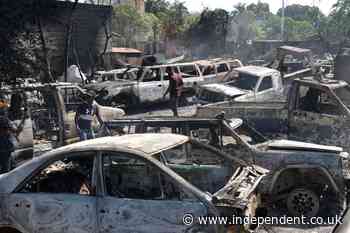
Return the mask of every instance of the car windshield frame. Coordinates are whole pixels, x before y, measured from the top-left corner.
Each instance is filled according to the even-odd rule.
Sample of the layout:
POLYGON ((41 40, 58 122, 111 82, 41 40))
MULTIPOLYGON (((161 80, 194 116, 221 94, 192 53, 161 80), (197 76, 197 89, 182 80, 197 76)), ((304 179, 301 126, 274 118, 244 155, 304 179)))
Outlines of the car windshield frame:
POLYGON ((238 72, 238 77, 231 81, 225 84, 232 87, 233 87, 240 88, 238 89, 249 91, 255 91, 260 79, 260 77, 258 76, 243 72, 238 72))
POLYGON ((339 87, 332 90, 335 95, 348 109, 349 111, 350 109, 350 86, 346 85, 346 86, 339 87), (340 89, 342 91, 346 91, 345 96, 344 93, 340 93, 340 89))

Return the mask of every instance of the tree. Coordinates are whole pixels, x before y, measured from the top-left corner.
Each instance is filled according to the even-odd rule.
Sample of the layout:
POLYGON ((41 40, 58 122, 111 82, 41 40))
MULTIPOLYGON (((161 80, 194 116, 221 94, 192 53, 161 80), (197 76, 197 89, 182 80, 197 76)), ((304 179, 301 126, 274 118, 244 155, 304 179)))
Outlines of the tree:
POLYGON ((336 4, 333 7, 333 9, 330 15, 331 18, 328 22, 328 30, 336 29, 337 30, 332 32, 335 33, 335 36, 342 41, 346 41, 350 35, 350 26, 349 22, 350 18, 350 0, 338 0, 336 4))
POLYGON ((194 24, 192 24, 187 33, 187 41, 189 42, 189 46, 193 45, 193 47, 203 45, 205 51, 201 51, 200 54, 205 56, 209 53, 217 53, 219 54, 225 52, 226 35, 227 35, 230 16, 229 12, 222 9, 217 9, 213 10, 205 9, 201 14, 194 24))
MULTIPOLYGON (((315 18, 315 16, 324 16, 322 12, 320 11, 318 7, 313 7, 305 5, 295 4, 291 4, 293 5, 288 5, 285 9, 285 16, 297 21, 313 21, 315 18)), ((277 13, 278 17, 282 15, 282 9, 279 9, 277 13)))
MULTIPOLYGON (((285 34, 286 40, 291 40, 289 41, 298 40, 304 40, 311 37, 312 36, 317 34, 317 30, 316 29, 312 24, 311 22, 305 20, 301 21, 295 20, 289 17, 285 17, 285 34)), ((263 30, 265 33, 265 37, 268 39, 273 39, 277 40, 280 39, 281 28, 280 27, 281 21, 281 17, 274 15, 270 16, 263 26, 263 30)))
POLYGON ((132 46, 132 43, 136 41, 145 40, 149 39, 152 35, 153 25, 158 23, 158 19, 154 15, 148 14, 141 14, 132 6, 127 5, 125 4, 114 6, 113 18, 112 22, 113 28, 113 32, 119 34, 122 38, 125 41, 126 45, 132 46))
POLYGON ((271 15, 270 8, 268 3, 263 3, 260 1, 259 0, 257 4, 251 3, 253 4, 248 5, 246 9, 249 11, 253 12, 256 18, 259 19, 265 20, 271 15))
POLYGON ((168 11, 170 3, 164 0, 146 0, 145 3, 145 11, 148 13, 152 13, 158 17, 159 17, 168 11))

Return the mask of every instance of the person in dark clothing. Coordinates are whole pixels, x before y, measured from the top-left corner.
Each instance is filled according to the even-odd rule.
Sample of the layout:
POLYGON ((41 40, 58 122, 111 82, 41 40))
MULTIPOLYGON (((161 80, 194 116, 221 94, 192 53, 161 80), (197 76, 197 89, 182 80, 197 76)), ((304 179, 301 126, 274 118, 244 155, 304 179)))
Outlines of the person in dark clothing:
POLYGON ((83 140, 91 139, 95 138, 95 136, 92 127, 92 123, 94 116, 96 116, 100 124, 102 124, 102 120, 100 116, 98 107, 96 103, 94 103, 94 94, 92 93, 86 92, 83 97, 82 95, 83 103, 79 105, 76 112, 75 119, 76 127, 79 133, 80 139, 83 140))
POLYGON ((178 117, 178 113, 177 109, 182 92, 183 84, 183 82, 181 74, 177 73, 175 73, 173 67, 167 67, 166 71, 168 75, 169 79, 169 85, 165 93, 164 94, 163 99, 169 92, 170 98, 170 102, 169 102, 171 110, 172 110, 175 117, 178 117))
POLYGON ((8 105, 6 104, 6 100, 3 99, 5 98, 0 97, 1 98, 0 103, 1 101, 0 108, 0 174, 10 171, 11 167, 11 155, 13 151, 14 153, 15 147, 15 140, 17 139, 18 141, 18 136, 21 131, 22 131, 25 120, 25 118, 21 118, 23 119, 17 128, 14 123, 9 119, 8 114, 8 105))

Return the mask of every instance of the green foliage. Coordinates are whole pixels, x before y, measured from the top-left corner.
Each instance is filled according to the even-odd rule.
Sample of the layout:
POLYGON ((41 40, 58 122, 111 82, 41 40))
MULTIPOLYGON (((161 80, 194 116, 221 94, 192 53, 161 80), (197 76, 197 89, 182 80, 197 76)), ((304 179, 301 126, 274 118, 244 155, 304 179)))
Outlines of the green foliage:
POLYGON ((253 12, 256 17, 257 18, 262 19, 266 19, 271 15, 270 8, 268 3, 263 3, 260 1, 259 0, 257 4, 253 3, 247 6, 246 10, 253 12))
POLYGON ((147 40, 148 38, 152 36, 152 32, 154 25, 158 25, 159 21, 157 17, 152 14, 142 14, 137 11, 134 7, 124 4, 118 5, 114 7, 113 21, 112 22, 113 27, 113 31, 117 33, 123 37, 125 41, 129 43, 133 41, 147 40))
POLYGON ((338 39, 343 40, 347 40, 347 39, 350 35, 350 23, 349 25, 350 19, 350 0, 338 0, 336 4, 334 6, 332 11, 330 15, 331 19, 329 19, 327 26, 327 30, 336 34, 337 37, 341 37, 338 39), (336 32, 334 32, 334 29, 336 29, 336 32))
MULTIPOLYGON (((323 17, 324 17, 323 13, 320 11, 318 7, 304 6, 305 5, 295 4, 291 4, 293 5, 288 5, 285 9, 285 16, 290 18, 296 21, 307 21, 311 22, 317 18, 318 16, 323 17)), ((282 15, 282 9, 279 9, 277 13, 278 17, 282 15)))
MULTIPOLYGON (((301 21, 295 20, 289 17, 285 17, 285 39, 290 41, 297 40, 303 40, 309 38, 314 35, 318 33, 316 29, 312 24, 311 22, 305 20, 301 21)), ((273 39, 277 40, 280 39, 281 27, 281 17, 274 15, 269 17, 267 21, 263 24, 262 29, 265 33, 265 38, 263 39, 273 39)))

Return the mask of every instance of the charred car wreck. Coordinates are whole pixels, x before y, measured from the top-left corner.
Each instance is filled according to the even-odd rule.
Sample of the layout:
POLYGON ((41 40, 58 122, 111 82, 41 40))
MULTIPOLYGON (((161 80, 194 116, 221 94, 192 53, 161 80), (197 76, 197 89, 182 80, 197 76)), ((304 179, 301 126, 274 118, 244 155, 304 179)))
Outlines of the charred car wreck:
POLYGON ((82 142, 59 148, 34 159, 10 172, 0 176, 0 232, 22 233, 83 232, 93 233, 98 232, 156 232, 160 233, 173 232, 226 232, 223 225, 199 225, 196 218, 203 216, 252 216, 260 202, 255 189, 264 175, 265 170, 249 164, 202 143, 185 136, 172 134, 135 134, 118 137, 108 137, 82 142), (187 215, 193 216, 193 223, 185 224, 183 218, 187 215))
POLYGON ((128 109, 132 106, 143 104, 149 104, 166 101, 163 96, 169 85, 169 78, 167 73, 165 72, 167 67, 173 67, 176 71, 182 75, 184 84, 183 97, 190 97, 195 95, 199 86, 203 84, 219 82, 232 67, 242 66, 240 60, 209 60, 199 62, 172 64, 134 68, 126 69, 122 72, 118 70, 113 71, 99 72, 97 80, 101 80, 101 81, 87 85, 86 88, 87 88, 101 94, 100 102, 112 106, 123 106, 128 109))
POLYGON ((270 102, 266 103, 262 102, 248 102, 244 103, 230 102, 223 102, 201 106, 197 110, 197 117, 212 117, 224 111, 227 117, 239 117, 246 120, 260 132, 273 138, 277 136, 287 137, 291 139, 328 145, 335 145, 343 148, 349 152, 349 125, 350 113, 349 104, 350 89, 348 84, 344 81, 325 79, 319 79, 315 77, 307 77, 294 80, 288 94, 287 102, 270 102))
POLYGON ((286 140, 268 140, 252 127, 239 119, 225 120, 220 119, 176 118, 146 118, 144 119, 122 119, 105 123, 110 129, 121 127, 128 133, 139 132, 137 133, 161 132, 165 133, 174 132, 187 135, 200 141, 213 146, 235 158, 244 160, 249 164, 254 164, 270 171, 263 179, 259 187, 259 192, 263 198, 263 203, 267 206, 278 204, 279 209, 284 209, 294 216, 324 216, 328 207, 335 207, 337 213, 345 209, 345 184, 349 177, 345 171, 348 161, 348 154, 340 148, 286 140), (307 202, 303 202, 300 198, 306 197, 307 202))

